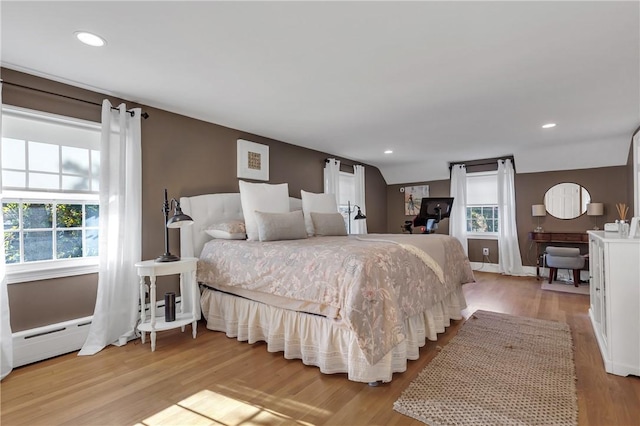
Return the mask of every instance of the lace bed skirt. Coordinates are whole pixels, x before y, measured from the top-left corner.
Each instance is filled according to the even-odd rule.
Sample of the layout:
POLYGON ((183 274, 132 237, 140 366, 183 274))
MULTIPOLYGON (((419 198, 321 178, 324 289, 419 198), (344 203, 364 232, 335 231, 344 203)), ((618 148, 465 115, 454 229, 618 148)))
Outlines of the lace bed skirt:
POLYGON ((201 304, 208 329, 225 332, 227 336, 251 343, 266 341, 268 352, 284 352, 285 359, 301 359, 304 364, 319 367, 321 372, 326 374, 347 373, 349 380, 368 383, 378 381, 388 382, 392 380, 392 373, 407 371, 407 360, 419 359, 419 348, 425 345, 427 339, 435 341, 438 333, 442 333, 452 320, 462 320, 461 311, 467 306, 461 286, 442 301, 421 314, 408 318, 405 323, 406 339, 399 344, 381 360, 374 365, 369 365, 358 345, 355 335, 343 322, 316 315, 297 312, 279 308, 206 288, 202 291, 201 304))

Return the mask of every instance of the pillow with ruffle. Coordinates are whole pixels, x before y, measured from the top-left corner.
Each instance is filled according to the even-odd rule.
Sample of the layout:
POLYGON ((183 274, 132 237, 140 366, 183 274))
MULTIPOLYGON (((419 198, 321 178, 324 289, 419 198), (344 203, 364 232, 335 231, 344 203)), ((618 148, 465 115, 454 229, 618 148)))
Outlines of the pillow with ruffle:
POLYGON ((213 238, 221 239, 236 240, 243 240, 247 238, 246 233, 245 223, 240 220, 232 220, 228 221, 222 222, 212 224, 209 228, 204 231, 213 238))

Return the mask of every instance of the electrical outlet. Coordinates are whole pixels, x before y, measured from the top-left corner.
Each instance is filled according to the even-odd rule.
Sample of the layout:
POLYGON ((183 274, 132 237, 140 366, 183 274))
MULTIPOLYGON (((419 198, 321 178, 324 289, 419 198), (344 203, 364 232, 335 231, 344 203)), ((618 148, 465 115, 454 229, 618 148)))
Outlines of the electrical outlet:
POLYGON ((486 247, 482 249, 482 252, 484 256, 488 256, 489 254, 489 248, 486 248, 486 247))

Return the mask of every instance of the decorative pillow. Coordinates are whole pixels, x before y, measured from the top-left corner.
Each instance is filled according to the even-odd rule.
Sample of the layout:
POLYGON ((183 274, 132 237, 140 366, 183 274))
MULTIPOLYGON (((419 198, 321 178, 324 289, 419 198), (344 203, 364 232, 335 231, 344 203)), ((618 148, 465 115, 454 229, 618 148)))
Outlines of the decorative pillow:
POLYGON ((307 238, 307 235, 304 222, 303 212, 299 210, 286 213, 268 213, 255 211, 255 215, 260 241, 269 241, 286 240, 303 239, 307 238))
POLYGON ((308 235, 311 236, 315 235, 313 222, 311 218, 310 213, 314 212, 319 213, 337 213, 338 211, 335 195, 333 194, 320 194, 308 192, 301 190, 302 208, 304 214, 306 230, 308 235))
POLYGON ((240 180, 239 183, 241 202, 246 227, 247 239, 251 241, 259 241, 259 236, 255 216, 255 211, 274 213, 282 213, 289 212, 289 192, 287 183, 280 184, 251 183, 240 180))
POLYGON ((343 216, 339 213, 319 213, 311 212, 310 214, 313 224, 316 236, 346 236, 347 233, 343 216))
POLYGON ((204 231, 213 238, 224 239, 239 240, 246 239, 246 230, 244 222, 239 220, 229 220, 231 221, 217 223, 213 224, 207 229, 204 231))

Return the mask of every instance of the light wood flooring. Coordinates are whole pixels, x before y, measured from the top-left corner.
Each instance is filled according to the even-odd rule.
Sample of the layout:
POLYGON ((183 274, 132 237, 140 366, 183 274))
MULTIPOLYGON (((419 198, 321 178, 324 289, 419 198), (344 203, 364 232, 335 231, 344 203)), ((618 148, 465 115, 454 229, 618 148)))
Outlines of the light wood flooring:
MULTIPOLYGON (((192 340, 189 330, 183 333, 177 330, 158 333, 157 350, 152 354, 148 342, 143 346, 138 339, 123 347, 109 347, 95 356, 83 357, 69 354, 16 369, 1 383, 1 425, 176 425, 199 424, 246 425, 296 424, 307 425, 415 425, 422 424, 394 411, 392 405, 402 391, 460 328, 460 321, 455 323, 435 342, 427 342, 418 361, 410 361, 406 372, 394 375, 393 382, 374 387, 348 381, 345 375, 323 375, 317 368, 303 365, 301 361, 284 359, 282 353, 268 353, 265 344, 248 344, 227 338, 223 333, 207 331, 203 323, 199 324, 197 340, 192 340)), ((477 283, 464 285, 468 306, 465 317, 479 309, 566 322, 570 325, 574 339, 580 425, 640 425, 640 378, 606 374, 588 317, 588 296, 540 290, 541 282, 531 278, 517 278, 476 272, 477 283)))

